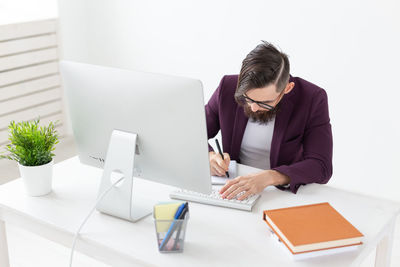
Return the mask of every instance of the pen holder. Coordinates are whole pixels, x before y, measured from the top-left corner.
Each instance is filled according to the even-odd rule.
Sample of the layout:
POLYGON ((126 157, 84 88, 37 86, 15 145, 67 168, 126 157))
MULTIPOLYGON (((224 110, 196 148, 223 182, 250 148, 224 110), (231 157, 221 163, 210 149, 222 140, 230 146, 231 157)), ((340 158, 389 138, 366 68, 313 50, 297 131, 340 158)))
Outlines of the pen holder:
POLYGON ((189 217, 189 212, 187 212, 184 219, 174 220, 160 220, 154 219, 155 224, 157 241, 159 252, 164 253, 170 253, 183 252, 186 228, 189 217))

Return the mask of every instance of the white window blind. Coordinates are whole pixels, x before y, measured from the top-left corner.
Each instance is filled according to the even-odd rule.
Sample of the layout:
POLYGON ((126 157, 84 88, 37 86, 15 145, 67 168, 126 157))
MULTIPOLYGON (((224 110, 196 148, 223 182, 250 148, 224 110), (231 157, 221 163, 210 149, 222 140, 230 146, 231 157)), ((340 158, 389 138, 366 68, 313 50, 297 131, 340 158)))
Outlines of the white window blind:
POLYGON ((65 134, 65 130, 63 126, 62 97, 61 85, 58 66, 59 54, 57 39, 57 19, 46 20, 14 24, 0 26, 0 146, 8 142, 8 125, 11 120, 20 121, 32 120, 40 117, 42 124, 46 124, 51 121, 58 121, 57 125, 57 129, 61 137, 65 134))

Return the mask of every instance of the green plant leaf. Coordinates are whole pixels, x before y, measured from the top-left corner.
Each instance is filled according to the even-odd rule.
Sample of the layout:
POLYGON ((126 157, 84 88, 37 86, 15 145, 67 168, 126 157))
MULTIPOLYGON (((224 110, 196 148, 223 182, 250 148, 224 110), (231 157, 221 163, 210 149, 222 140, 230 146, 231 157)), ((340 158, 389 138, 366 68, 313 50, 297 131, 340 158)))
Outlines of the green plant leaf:
POLYGON ((5 159, 14 160, 25 166, 37 166, 45 164, 51 161, 54 156, 54 152, 55 146, 59 141, 59 137, 57 131, 55 128, 56 123, 51 122, 46 126, 39 126, 40 118, 32 121, 24 121, 16 123, 12 120, 8 127, 10 144, 6 145, 5 151, 9 152, 9 155, 0 155, 0 159, 5 159))

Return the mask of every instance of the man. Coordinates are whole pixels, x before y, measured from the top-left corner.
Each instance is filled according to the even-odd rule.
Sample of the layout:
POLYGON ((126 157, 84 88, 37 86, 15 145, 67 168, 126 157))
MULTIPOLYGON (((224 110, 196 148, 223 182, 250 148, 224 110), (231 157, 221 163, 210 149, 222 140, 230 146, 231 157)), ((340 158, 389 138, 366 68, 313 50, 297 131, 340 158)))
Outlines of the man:
POLYGON ((219 85, 206 106, 206 114, 208 138, 213 138, 221 130, 225 160, 209 146, 210 164, 212 175, 224 176, 227 170, 231 159, 243 164, 263 169, 259 172, 237 177, 229 181, 220 191, 221 197, 230 199, 235 197, 241 192, 245 193, 237 198, 241 200, 252 194, 259 193, 266 187, 273 185, 283 190, 289 190, 295 194, 301 185, 312 183, 326 184, 332 175, 332 135, 328 109, 327 94, 323 89, 303 79, 291 76, 288 56, 279 51, 271 44, 263 42, 247 55, 243 61, 241 70, 239 75, 227 75, 223 77, 219 85))

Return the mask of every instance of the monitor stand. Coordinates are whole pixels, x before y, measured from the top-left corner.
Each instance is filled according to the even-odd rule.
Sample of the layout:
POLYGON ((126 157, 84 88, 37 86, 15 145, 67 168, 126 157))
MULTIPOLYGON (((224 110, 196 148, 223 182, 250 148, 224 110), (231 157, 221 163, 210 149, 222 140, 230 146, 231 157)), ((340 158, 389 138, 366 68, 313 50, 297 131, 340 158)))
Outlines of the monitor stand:
POLYGON ((98 194, 98 199, 106 190, 111 189, 103 197, 99 202, 96 207, 98 211, 117 217, 134 222, 152 213, 152 204, 147 200, 141 199, 139 195, 133 194, 133 178, 134 162, 137 145, 137 134, 125 132, 117 130, 113 130, 110 140, 104 166, 104 169, 98 194), (119 173, 119 177, 125 176, 125 178, 110 189, 119 173))

